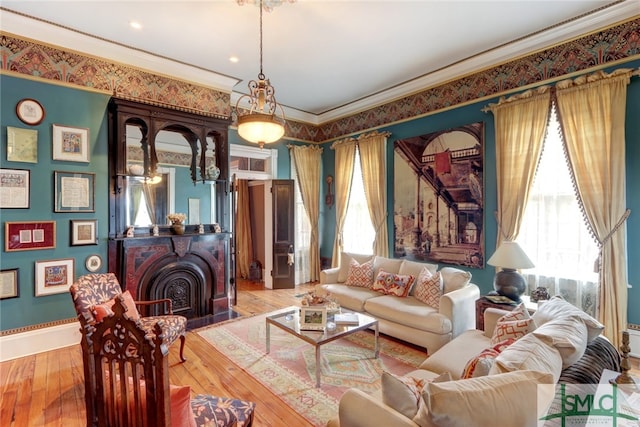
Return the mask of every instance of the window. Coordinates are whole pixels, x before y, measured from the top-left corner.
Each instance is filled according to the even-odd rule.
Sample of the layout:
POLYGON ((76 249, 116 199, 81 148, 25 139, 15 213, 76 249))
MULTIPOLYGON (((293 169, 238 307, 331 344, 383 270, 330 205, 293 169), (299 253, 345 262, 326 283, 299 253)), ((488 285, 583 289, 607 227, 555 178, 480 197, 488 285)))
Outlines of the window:
POLYGON ((575 195, 569 169, 562 145, 559 122, 554 107, 552 111, 540 161, 522 224, 518 241, 535 264, 535 268, 522 272, 529 282, 529 291, 539 286, 547 287, 551 295, 560 294, 567 300, 590 314, 595 315, 598 276, 593 267, 598 255, 598 247, 588 230, 575 195))
POLYGON ((343 251, 348 252, 362 254, 373 254, 373 244, 375 237, 375 231, 370 218, 364 186, 360 161, 359 149, 356 149, 354 164, 354 169, 350 194, 345 222, 343 230, 343 251))

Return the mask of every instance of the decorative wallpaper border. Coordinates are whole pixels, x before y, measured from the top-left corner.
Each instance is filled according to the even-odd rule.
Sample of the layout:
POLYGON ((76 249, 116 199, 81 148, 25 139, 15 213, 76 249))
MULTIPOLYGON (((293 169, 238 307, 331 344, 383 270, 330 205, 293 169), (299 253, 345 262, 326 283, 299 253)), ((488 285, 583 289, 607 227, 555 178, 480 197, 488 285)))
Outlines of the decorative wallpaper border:
MULTIPOLYGON (((318 126, 289 120, 286 125, 288 138, 304 141, 320 143, 348 135, 415 118, 485 98, 493 97, 543 83, 640 58, 640 18, 636 18, 601 31, 592 33, 461 78, 390 102, 374 108, 318 126)), ((0 70, 44 80, 49 80, 115 95, 120 97, 216 117, 232 117, 230 95, 209 88, 151 73, 132 67, 64 49, 50 46, 18 36, 0 32, 0 70)))
POLYGON ((80 328, 79 322, 77 318, 69 318, 38 324, 32 325, 1 331, 0 332, 0 337, 3 337, 20 333, 28 332, 41 329, 73 323, 78 321, 78 328, 80 328))

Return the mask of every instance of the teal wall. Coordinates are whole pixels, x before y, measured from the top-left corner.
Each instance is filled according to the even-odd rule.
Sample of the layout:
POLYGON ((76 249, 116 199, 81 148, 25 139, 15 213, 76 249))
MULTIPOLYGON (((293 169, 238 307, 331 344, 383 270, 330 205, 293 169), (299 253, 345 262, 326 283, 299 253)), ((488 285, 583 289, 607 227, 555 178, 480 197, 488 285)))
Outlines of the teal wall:
MULTIPOLYGON (((35 298, 34 293, 34 279, 35 261, 75 258, 75 276, 88 273, 83 263, 89 254, 99 254, 103 260, 102 272, 106 271, 108 214, 107 109, 109 96, 0 74, 0 164, 2 168, 30 169, 31 173, 31 207, 27 209, 0 209, 0 221, 55 220, 57 225, 57 244, 55 249, 15 252, 0 252, 0 265, 2 269, 19 268, 20 284, 20 298, 0 300, 0 331, 75 317, 69 294, 65 293, 35 298), (53 213, 53 173, 57 170, 96 173, 95 213, 53 213), (54 124, 89 128, 91 159, 90 164, 52 161, 51 131, 54 124), (38 164, 6 162, 6 126, 38 129, 38 164), (97 219, 99 245, 69 247, 69 223, 70 219, 97 219), (22 98, 35 98, 46 108, 46 117, 40 125, 31 128, 19 121, 15 114, 15 105, 22 98)), ((485 201, 487 208, 484 221, 485 253, 489 256, 495 249, 496 224, 493 213, 496 207, 496 189, 495 160, 493 116, 481 111, 492 99, 379 129, 391 132, 387 151, 388 165, 389 229, 393 231, 393 144, 395 140, 479 121, 485 122, 485 201)), ((629 271, 629 283, 636 285, 629 290, 629 307, 637 306, 640 301, 640 264, 634 261, 640 258, 640 189, 637 184, 640 179, 640 119, 640 77, 634 77, 628 89, 626 130, 627 206, 633 211, 627 224, 629 271)), ((334 151, 327 142, 323 145, 320 232, 321 257, 331 257, 335 231, 335 206, 329 208, 323 203, 327 188, 324 177, 335 174, 334 163, 334 151)), ((182 171, 177 171, 176 211, 188 213, 187 200, 196 191, 188 176, 182 177, 182 171)), ((289 178, 290 163, 287 145, 293 143, 286 141, 269 146, 278 150, 277 176, 281 179, 289 178)), ((484 293, 490 290, 493 277, 493 268, 468 269, 484 293)), ((229 141, 234 144, 251 145, 241 141, 234 129, 229 130, 229 141)), ((629 323, 640 324, 640 312, 628 311, 629 323)), ((628 67, 640 67, 640 61, 624 65, 628 67)), ((4 227, 0 227, 1 238, 4 243, 4 227)), ((389 235, 389 244, 393 248, 393 236, 389 235)))

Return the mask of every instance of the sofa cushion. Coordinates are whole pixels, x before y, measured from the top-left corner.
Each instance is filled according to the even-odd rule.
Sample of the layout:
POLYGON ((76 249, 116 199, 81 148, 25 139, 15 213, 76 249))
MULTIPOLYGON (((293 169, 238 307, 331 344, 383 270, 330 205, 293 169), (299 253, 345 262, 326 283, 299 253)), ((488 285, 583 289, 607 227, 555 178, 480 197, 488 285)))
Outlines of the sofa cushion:
POLYGON ((420 330, 432 332, 436 334, 445 334, 450 333, 452 327, 451 322, 447 317, 442 315, 436 310, 417 300, 415 297, 409 296, 402 298, 390 295, 382 295, 378 294, 379 296, 367 300, 364 305, 365 311, 369 314, 379 319, 387 320, 404 325, 408 327, 420 330))
POLYGON ((532 319, 526 319, 522 320, 512 320, 510 321, 498 320, 491 339, 491 344, 494 345, 507 339, 511 338, 516 340, 524 336, 535 329, 535 325, 532 319))
POLYGON ((413 296, 420 301, 436 309, 439 309, 440 299, 443 293, 443 284, 440 272, 433 274, 425 267, 418 277, 414 286, 413 296))
POLYGON ((370 260, 361 264, 356 261, 353 258, 350 262, 349 270, 345 284, 348 286, 356 286, 360 287, 371 288, 373 284, 373 262, 374 261, 370 260))
POLYGON ((408 275, 408 274, 418 277, 418 276, 425 267, 433 274, 438 270, 438 264, 425 263, 407 260, 403 260, 398 272, 399 274, 408 275))
POLYGON ((373 259, 373 255, 366 255, 343 252, 341 255, 340 265, 338 273, 338 282, 343 283, 346 281, 348 274, 351 260, 354 259, 360 264, 368 261, 373 259))
POLYGON ((559 318, 569 316, 576 316, 582 319, 588 330, 588 342, 590 342, 602 333, 605 326, 583 311, 579 309, 565 300, 560 296, 554 296, 549 300, 538 304, 538 308, 532 317, 538 327, 549 321, 559 318))
POLYGON ((553 382, 556 383, 560 375, 562 368, 562 358, 557 348, 548 344, 544 341, 532 334, 528 334, 509 346, 497 356, 495 362, 490 370, 489 375, 514 371, 525 370, 529 370, 549 373, 553 375, 553 382))
POLYGON ((379 293, 370 289, 366 288, 351 286, 347 286, 343 284, 330 284, 323 286, 325 290, 329 292, 333 298, 335 298, 338 303, 341 307, 360 312, 365 312, 365 302, 369 299, 380 296, 379 293))
POLYGON ((588 335, 587 328, 582 319, 577 316, 567 316, 558 318, 545 323, 535 330, 533 334, 559 350, 563 363, 563 369, 576 363, 584 354, 587 344, 588 335))
MULTIPOLYGON (((386 272, 396 274, 409 275, 405 273, 400 273, 400 267, 403 261, 402 259, 388 258, 387 257, 375 256, 373 260, 374 276, 378 274, 380 270, 384 270, 386 272)), ((415 274, 413 277, 417 277, 415 274)))
POLYGON ((408 418, 413 419, 418 412, 419 405, 423 404, 422 395, 423 390, 427 382, 436 382, 451 381, 450 373, 444 373, 431 380, 427 380, 411 376, 398 376, 384 371, 381 377, 381 391, 383 403, 387 405, 408 418))
POLYGON ((483 331, 475 330, 467 330, 432 354, 424 361, 420 364, 419 368, 436 373, 449 372, 454 380, 458 380, 468 360, 478 354, 483 350, 490 346, 490 340, 484 335, 483 331))
POLYGON ((508 373, 487 376, 465 380, 436 383, 427 383, 422 396, 426 404, 428 418, 431 423, 440 427, 494 426, 511 427, 536 426, 539 417, 543 415, 554 396, 555 389, 551 375, 542 372, 517 371, 508 373), (539 387, 539 384, 549 384, 545 387, 539 387))
POLYGON ((407 297, 415 279, 413 275, 400 275, 389 272, 387 272, 381 268, 378 273, 371 289, 386 295, 394 295, 400 297, 407 297))
POLYGON ((488 374, 497 356, 507 347, 515 341, 514 339, 510 338, 498 343, 489 348, 486 348, 477 355, 468 361, 461 375, 461 379, 466 379, 476 377, 484 376, 488 374))
POLYGON ((444 267, 439 270, 443 278, 443 291, 445 294, 464 287, 468 285, 472 277, 471 273, 457 268, 451 267, 444 267))

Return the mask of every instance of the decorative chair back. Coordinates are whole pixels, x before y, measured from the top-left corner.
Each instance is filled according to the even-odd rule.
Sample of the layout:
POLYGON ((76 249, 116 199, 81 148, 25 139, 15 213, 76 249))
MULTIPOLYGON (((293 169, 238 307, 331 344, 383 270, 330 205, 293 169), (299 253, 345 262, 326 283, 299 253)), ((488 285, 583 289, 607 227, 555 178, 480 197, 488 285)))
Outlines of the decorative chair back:
POLYGON ((99 274, 89 274, 78 277, 75 283, 70 287, 70 291, 79 320, 84 324, 91 324, 96 322, 91 309, 95 305, 102 304, 114 298, 122 292, 121 286, 115 274, 111 273, 101 273, 99 274))

